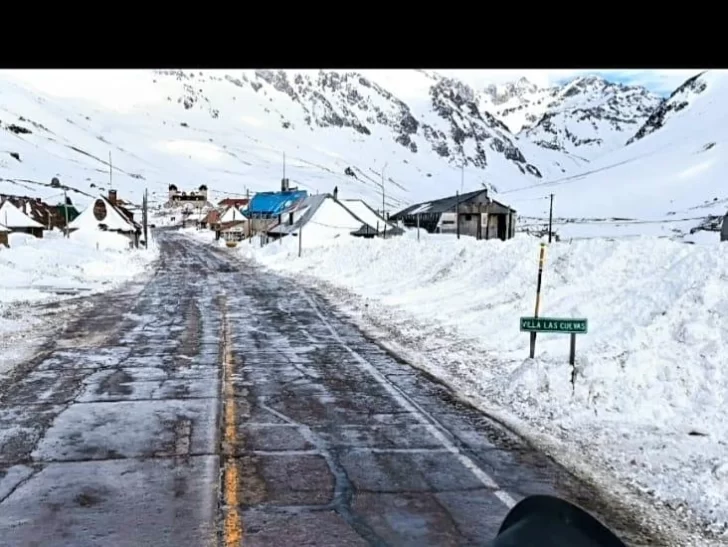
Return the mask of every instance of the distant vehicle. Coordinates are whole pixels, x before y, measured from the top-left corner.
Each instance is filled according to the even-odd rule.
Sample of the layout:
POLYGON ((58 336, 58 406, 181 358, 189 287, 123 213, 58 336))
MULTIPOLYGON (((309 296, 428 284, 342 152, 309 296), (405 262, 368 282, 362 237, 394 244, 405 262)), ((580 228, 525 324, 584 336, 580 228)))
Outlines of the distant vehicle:
POLYGON ((150 228, 154 229, 155 227, 156 229, 156 224, 150 224, 150 228))

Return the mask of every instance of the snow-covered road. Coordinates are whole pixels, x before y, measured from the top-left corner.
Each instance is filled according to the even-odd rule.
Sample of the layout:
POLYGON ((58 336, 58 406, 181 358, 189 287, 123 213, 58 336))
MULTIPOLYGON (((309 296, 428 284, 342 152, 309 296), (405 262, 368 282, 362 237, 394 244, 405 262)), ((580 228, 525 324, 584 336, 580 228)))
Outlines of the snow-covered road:
POLYGON ((680 545, 647 530, 630 515, 478 411, 457 401, 444 386, 392 356, 336 313, 316 292, 168 230, 159 236, 161 255, 158 271, 140 293, 135 286, 92 298, 95 305, 55 339, 47 342, 38 357, 17 367, 0 381, 0 534, 4 545, 85 546, 98 545, 216 545, 220 533, 229 544, 276 545, 338 545, 478 545, 493 537, 511 505, 531 493, 555 494, 574 501, 595 513, 633 545, 680 545))
MULTIPOLYGON (((414 232, 390 240, 337 237, 317 240, 304 236, 301 258, 295 236, 262 247, 244 243, 234 251, 246 260, 251 257, 270 271, 318 289, 372 337, 449 386, 460 397, 512 427, 564 465, 638 510, 660 513, 666 524, 679 522, 692 531, 697 545, 728 544, 728 515, 725 446, 728 441, 725 358, 728 353, 728 328, 720 319, 728 310, 728 255, 717 237, 694 246, 649 236, 628 240, 600 239, 552 243, 547 248, 540 303, 541 316, 588 318, 589 332, 576 338, 576 376, 572 386, 568 335, 539 334, 535 359, 529 359, 529 336, 519 330, 519 317, 533 315, 540 240, 520 234, 507 242, 422 233, 419 241, 414 232)), ((212 233, 187 231, 190 236, 211 241, 212 233)))

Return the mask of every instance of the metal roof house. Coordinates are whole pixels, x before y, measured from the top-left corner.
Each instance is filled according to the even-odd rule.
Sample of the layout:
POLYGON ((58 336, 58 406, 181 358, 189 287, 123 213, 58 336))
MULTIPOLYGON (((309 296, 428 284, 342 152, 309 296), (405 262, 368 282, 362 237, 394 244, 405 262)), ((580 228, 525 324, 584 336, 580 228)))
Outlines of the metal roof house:
MULTIPOLYGON (((299 202, 282 217, 281 221, 270 228, 267 234, 275 238, 287 235, 297 235, 301 229, 314 231, 321 237, 335 237, 341 234, 368 237, 381 236, 384 226, 372 219, 377 215, 363 215, 356 212, 346 202, 334 198, 332 194, 324 193, 309 196, 299 202)), ((387 236, 394 235, 399 235, 404 232, 400 228, 389 225, 387 229, 387 236)))
POLYGON ((279 218, 301 201, 307 198, 308 194, 305 190, 284 190, 275 192, 260 192, 254 195, 248 204, 247 209, 241 212, 249 220, 250 224, 249 234, 268 232, 271 226, 278 223, 279 218))
POLYGON ((490 198, 486 188, 475 191, 412 205, 393 215, 388 219, 392 222, 402 222, 405 227, 419 227, 431 233, 457 233, 482 239, 510 239, 515 232, 516 211, 509 207, 490 198))
POLYGON ((26 233, 39 238, 43 237, 44 226, 24 213, 21 209, 14 205, 10 199, 5 199, 0 205, 0 222, 8 229, 12 232, 19 233, 26 233))
POLYGON ((306 198, 309 194, 304 190, 292 190, 290 191, 268 192, 262 192, 255 194, 249 203, 245 215, 250 218, 274 218, 281 214, 299 201, 306 198))
POLYGON ((358 230, 352 233, 352 235, 365 238, 398 236, 404 234, 404 230, 398 226, 385 220, 382 216, 361 199, 348 199, 340 201, 344 206, 365 222, 358 230), (376 230, 371 230, 373 226, 376 230))
POLYGON ((309 196, 299 202, 282 216, 281 222, 277 223, 268 230, 268 234, 274 237, 279 237, 292 234, 297 234, 301 228, 308 226, 320 232, 326 232, 330 234, 349 233, 360 228, 364 222, 330 194, 324 193, 309 196))

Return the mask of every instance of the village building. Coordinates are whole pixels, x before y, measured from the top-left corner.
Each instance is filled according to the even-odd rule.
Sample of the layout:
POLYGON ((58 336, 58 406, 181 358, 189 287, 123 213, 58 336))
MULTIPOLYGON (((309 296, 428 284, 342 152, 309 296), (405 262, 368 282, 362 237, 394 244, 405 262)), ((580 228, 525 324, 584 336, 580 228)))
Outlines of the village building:
POLYGON ((30 217, 17 207, 8 199, 5 199, 0 206, 0 223, 13 233, 24 233, 32 235, 38 238, 43 238, 44 226, 40 223, 30 217))
POLYGON ((210 209, 200 222, 199 225, 200 228, 207 228, 216 230, 220 220, 221 212, 219 209, 210 209))
POLYGON ((8 236, 10 232, 10 230, 6 227, 4 225, 0 224, 0 246, 10 247, 9 246, 9 240, 8 236))
POLYGON ((108 198, 101 195, 75 219, 69 226, 70 231, 83 230, 99 230, 119 233, 129 238, 131 246, 138 248, 142 233, 142 227, 133 218, 133 214, 125 208, 116 204, 116 191, 110 189, 108 198))
POLYGON ((727 214, 723 217, 720 237, 720 241, 728 241, 728 213, 725 213, 727 214))
POLYGON ((114 207, 118 211, 127 219, 133 223, 139 224, 138 223, 135 218, 135 213, 141 213, 140 209, 129 202, 119 199, 117 191, 113 189, 109 189, 107 199, 114 207))
POLYGON ((208 201, 208 190, 207 186, 203 184, 196 190, 188 192, 179 190, 175 184, 170 184, 168 188, 168 200, 164 206, 168 208, 181 208, 189 211, 213 208, 213 204, 208 201))
POLYGON ((499 239, 504 240, 512 238, 515 234, 516 214, 515 210, 490 198, 486 189, 475 191, 412 205, 389 217, 390 222, 401 222, 405 227, 414 228, 418 226, 430 233, 457 234, 474 237, 478 239, 499 239))
POLYGON ((250 224, 248 219, 240 220, 219 224, 216 233, 216 240, 223 239, 226 243, 234 242, 238 242, 242 241, 250 236, 249 229, 250 224))
POLYGON ((404 230, 392 223, 387 221, 376 211, 361 199, 347 199, 345 200, 339 200, 344 206, 358 217, 362 219, 364 223, 360 228, 352 233, 353 236, 368 238, 379 237, 383 237, 387 238, 402 235, 404 230), (372 231, 372 226, 376 229, 372 231))
POLYGON ((44 226, 46 230, 51 230, 55 228, 61 230, 66 227, 66 212, 68 215, 68 223, 76 218, 79 213, 73 204, 70 198, 66 198, 66 204, 60 203, 56 205, 51 205, 41 200, 41 198, 15 195, 0 194, 0 202, 8 200, 25 214, 37 222, 44 226))
POLYGON ((218 207, 221 208, 226 209, 230 207, 235 207, 239 209, 243 209, 247 206, 251 199, 247 197, 233 198, 228 197, 222 200, 218 203, 218 207))
POLYGON ((243 206, 246 208, 239 208, 236 206, 229 206, 220 214, 219 223, 222 224, 233 222, 238 222, 242 220, 246 220, 245 211, 248 206, 243 206))
POLYGON ((280 221, 272 225, 267 232, 270 237, 275 239, 288 235, 301 236, 306 239, 308 233, 312 237, 336 237, 343 234, 350 235, 361 233, 369 233, 373 238, 384 228, 383 224, 377 226, 376 215, 368 214, 366 205, 359 209, 365 212, 366 220, 355 213, 341 201, 337 200, 332 194, 325 193, 309 196, 298 202, 281 216, 280 221))
POLYGON ((278 223, 280 216, 284 215, 287 211, 291 209, 299 202, 307 197, 308 193, 304 190, 293 189, 277 192, 262 192, 255 194, 249 203, 244 215, 249 219, 251 233, 265 233, 274 225, 278 223))

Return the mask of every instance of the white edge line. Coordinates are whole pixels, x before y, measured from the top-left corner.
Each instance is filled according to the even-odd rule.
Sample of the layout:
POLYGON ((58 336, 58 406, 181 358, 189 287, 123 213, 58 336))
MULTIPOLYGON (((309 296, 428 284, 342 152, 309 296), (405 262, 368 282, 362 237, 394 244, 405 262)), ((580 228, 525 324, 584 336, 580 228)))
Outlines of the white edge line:
POLYGON ((470 458, 464 454, 408 400, 370 363, 347 345, 323 315, 314 301, 305 291, 300 291, 320 319, 335 338, 356 360, 399 404, 403 408, 409 412, 421 423, 425 426, 430 434, 441 443, 444 448, 451 453, 487 488, 494 490, 493 494, 509 509, 516 505, 516 501, 511 495, 500 488, 493 478, 485 472, 470 458))

